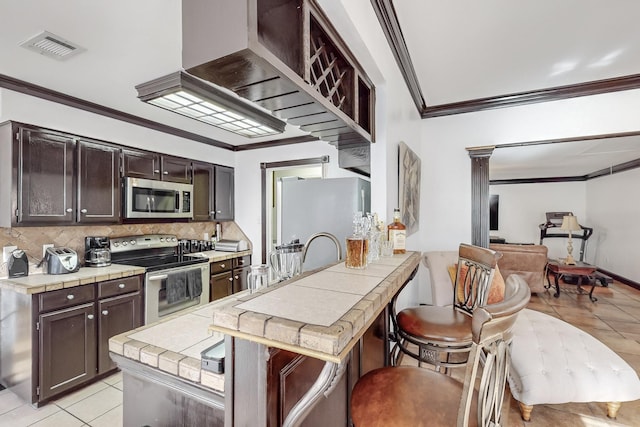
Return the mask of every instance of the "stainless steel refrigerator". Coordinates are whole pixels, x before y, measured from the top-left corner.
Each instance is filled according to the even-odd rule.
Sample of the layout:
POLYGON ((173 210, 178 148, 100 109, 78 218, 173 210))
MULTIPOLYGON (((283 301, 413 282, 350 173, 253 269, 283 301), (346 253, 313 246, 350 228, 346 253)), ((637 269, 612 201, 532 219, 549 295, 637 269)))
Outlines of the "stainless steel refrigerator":
MULTIPOLYGON (((319 232, 327 232, 333 234, 340 243, 343 260, 345 256, 345 238, 353 233, 353 213, 359 211, 370 212, 370 182, 357 177, 347 178, 315 179, 282 179, 281 184, 278 232, 279 236, 278 243, 286 243, 298 238, 302 244, 306 243, 311 236, 319 232)), ((307 256, 303 266, 303 272, 324 266, 337 260, 337 251, 334 243, 328 238, 321 237, 313 240, 308 249, 307 256)))

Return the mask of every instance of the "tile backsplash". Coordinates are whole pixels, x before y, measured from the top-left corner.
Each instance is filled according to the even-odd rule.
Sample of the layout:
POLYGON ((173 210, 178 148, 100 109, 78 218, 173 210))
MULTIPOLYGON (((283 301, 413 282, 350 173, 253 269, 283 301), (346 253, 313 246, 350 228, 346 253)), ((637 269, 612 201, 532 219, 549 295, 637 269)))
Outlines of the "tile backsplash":
MULTIPOLYGON (((121 225, 103 225, 40 227, 24 227, 0 228, 0 248, 7 246, 16 246, 26 252, 29 260, 30 268, 30 273, 40 273, 41 269, 36 267, 42 257, 42 244, 52 244, 56 247, 68 247, 78 252, 79 257, 83 260, 85 236, 102 236, 113 237, 146 234, 175 234, 178 238, 191 239, 203 239, 206 232, 210 238, 215 232, 215 222, 181 222, 176 223, 131 224, 121 225)), ((246 236, 234 221, 220 222, 222 229, 223 239, 244 240, 252 247, 246 236)), ((6 278, 8 274, 6 263, 0 257, 0 278, 6 278)))

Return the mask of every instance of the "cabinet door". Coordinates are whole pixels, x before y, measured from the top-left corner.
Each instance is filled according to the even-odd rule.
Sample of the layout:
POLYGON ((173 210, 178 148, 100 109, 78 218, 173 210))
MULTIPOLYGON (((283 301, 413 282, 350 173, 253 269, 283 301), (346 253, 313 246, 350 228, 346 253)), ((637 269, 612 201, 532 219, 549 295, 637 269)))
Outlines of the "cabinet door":
POLYGON ((26 129, 20 129, 18 143, 18 150, 20 154, 18 158, 18 201, 17 224, 31 223, 56 224, 74 222, 75 202, 74 179, 74 156, 75 143, 72 138, 57 134, 26 129))
POLYGON ((123 164, 124 176, 130 177, 152 179, 161 179, 161 170, 160 155, 156 153, 151 152, 128 150, 123 150, 122 154, 123 164))
POLYGON ((140 292, 134 293, 106 299, 98 301, 98 375, 116 368, 116 365, 109 356, 108 340, 112 337, 119 334, 136 328, 142 325, 142 300, 140 292))
POLYGON ((119 162, 120 156, 118 148, 84 141, 79 141, 78 146, 78 191, 77 198, 78 212, 77 221, 84 223, 100 222, 105 223, 117 223, 120 218, 120 202, 121 198, 120 187, 119 162))
POLYGON ((234 169, 229 167, 221 166, 215 166, 215 197, 214 201, 215 205, 215 220, 234 220, 234 169))
POLYGON ((206 163, 196 162, 192 162, 193 186, 193 220, 198 221, 207 221, 214 218, 214 175, 214 165, 206 163))
POLYGON ((190 184, 192 183, 191 174, 191 160, 169 156, 162 156, 162 180, 167 181, 190 184))
POLYGON ((96 375, 96 330, 95 303, 89 303, 45 314, 39 315, 39 382, 40 390, 39 401, 47 399, 73 387, 87 381, 96 375))
POLYGON ((214 275, 211 275, 210 281, 210 302, 227 296, 232 294, 233 290, 233 276, 231 271, 214 275))
POLYGON ((247 276, 251 270, 250 266, 242 268, 237 268, 233 270, 233 293, 235 293, 248 289, 248 280, 247 276))

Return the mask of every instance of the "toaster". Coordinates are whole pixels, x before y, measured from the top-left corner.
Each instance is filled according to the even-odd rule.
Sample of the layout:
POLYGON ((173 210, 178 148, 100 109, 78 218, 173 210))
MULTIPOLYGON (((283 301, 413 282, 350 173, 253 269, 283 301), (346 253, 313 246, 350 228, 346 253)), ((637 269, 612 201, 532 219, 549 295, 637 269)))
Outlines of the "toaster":
POLYGON ((72 273, 78 271, 80 267, 80 263, 76 251, 65 247, 52 247, 47 248, 44 260, 46 263, 47 274, 53 274, 51 275, 72 273))

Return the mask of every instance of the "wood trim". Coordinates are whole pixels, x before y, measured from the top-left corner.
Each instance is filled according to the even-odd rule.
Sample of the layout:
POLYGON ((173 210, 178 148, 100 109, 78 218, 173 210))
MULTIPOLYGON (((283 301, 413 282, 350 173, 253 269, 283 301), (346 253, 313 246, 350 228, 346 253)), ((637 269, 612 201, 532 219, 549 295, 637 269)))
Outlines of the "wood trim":
POLYGON ((612 278, 617 281, 634 288, 640 290, 640 283, 634 281, 618 275, 614 273, 607 270, 601 268, 597 268, 597 271, 603 273, 603 274, 612 278))
POLYGON ((304 135, 302 136, 294 137, 282 139, 278 139, 235 146, 233 150, 237 152, 258 149, 269 148, 278 146, 296 144, 316 141, 320 141, 320 139, 312 135, 304 135))
POLYGON ((640 88, 640 74, 626 76, 550 88, 539 90, 529 91, 496 96, 440 105, 431 107, 427 107, 420 112, 423 119, 434 117, 480 111, 491 109, 517 106, 535 103, 553 101, 576 97, 587 96, 640 88))
POLYGON ((420 114, 426 109, 425 101, 403 36, 400 27, 396 13, 391 0, 371 0, 371 3, 394 56, 409 90, 411 96, 420 114))
POLYGON ((640 88, 640 74, 630 75, 607 79, 530 91, 515 93, 432 106, 427 106, 422 93, 399 23, 396 13, 391 0, 370 0, 401 72, 420 115, 424 119, 434 117, 480 111, 542 102, 546 102, 575 97, 586 96, 640 88))
POLYGON ((494 148, 495 147, 483 147, 475 149, 468 149, 468 154, 471 159, 471 186, 472 210, 471 227, 472 235, 471 244, 478 246, 488 248, 490 239, 489 196, 489 160, 494 148))
POLYGON ((495 180, 490 180, 488 184, 493 185, 519 184, 538 183, 576 182, 585 181, 626 171, 635 169, 640 167, 640 159, 633 160, 607 168, 592 172, 588 174, 580 176, 555 177, 539 178, 524 178, 495 180))

